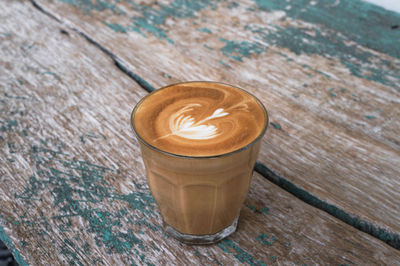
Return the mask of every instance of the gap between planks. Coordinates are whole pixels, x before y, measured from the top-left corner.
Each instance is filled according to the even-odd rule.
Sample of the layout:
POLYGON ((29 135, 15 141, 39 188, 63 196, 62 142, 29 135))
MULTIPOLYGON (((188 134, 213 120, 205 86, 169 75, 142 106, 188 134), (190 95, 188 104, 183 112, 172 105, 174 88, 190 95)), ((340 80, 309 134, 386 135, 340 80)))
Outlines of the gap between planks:
MULTIPOLYGON (((254 170, 269 181, 277 185, 284 190, 290 193, 300 200, 308 204, 329 214, 347 224, 384 242, 396 249, 400 250, 400 234, 397 234, 390 232, 384 228, 380 228, 376 226, 369 221, 350 214, 340 208, 322 200, 305 190, 297 186, 285 178, 280 176, 271 170, 267 166, 257 161, 254 170)), ((84 32, 58 17, 45 9, 34 0, 30 0, 33 6, 41 12, 46 15, 74 31, 84 38, 112 59, 116 67, 136 82, 143 89, 150 93, 156 89, 152 85, 135 73, 130 70, 128 64, 118 56, 114 54, 84 32)))

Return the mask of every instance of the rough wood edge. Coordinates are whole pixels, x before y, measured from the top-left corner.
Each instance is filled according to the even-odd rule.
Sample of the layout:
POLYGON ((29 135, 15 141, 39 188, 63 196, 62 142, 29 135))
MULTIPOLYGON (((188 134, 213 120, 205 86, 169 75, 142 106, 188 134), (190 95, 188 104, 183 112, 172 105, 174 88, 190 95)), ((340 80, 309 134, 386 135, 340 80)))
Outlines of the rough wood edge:
POLYGON ((11 252, 16 262, 21 266, 28 266, 27 262, 24 259, 15 246, 12 241, 5 232, 2 226, 0 224, 0 239, 7 247, 11 252))
MULTIPOLYGON (((384 242, 396 249, 400 251, 400 234, 397 233, 382 227, 376 226, 370 221, 350 214, 338 207, 322 200, 310 193, 294 184, 287 179, 278 175, 272 171, 267 166, 257 161, 254 170, 265 178, 304 202, 329 214, 347 224, 384 242)), ((156 89, 145 80, 135 73, 131 71, 127 65, 123 60, 103 46, 84 32, 73 26, 50 12, 44 8, 34 0, 30 0, 33 6, 53 19, 65 25, 85 38, 89 42, 94 45, 111 58, 119 69, 131 78, 142 88, 148 92, 152 92, 156 89)))

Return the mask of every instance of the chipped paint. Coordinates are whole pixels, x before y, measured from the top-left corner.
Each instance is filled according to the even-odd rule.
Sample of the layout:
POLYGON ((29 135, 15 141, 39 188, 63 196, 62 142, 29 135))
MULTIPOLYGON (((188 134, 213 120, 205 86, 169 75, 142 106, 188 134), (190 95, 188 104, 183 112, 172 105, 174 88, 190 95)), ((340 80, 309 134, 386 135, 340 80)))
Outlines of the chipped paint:
POLYGON ((218 248, 219 246, 223 252, 228 253, 232 253, 235 258, 236 258, 238 262, 243 263, 248 263, 249 265, 256 266, 254 265, 266 266, 266 264, 256 259, 251 255, 241 248, 239 246, 235 241, 229 239, 229 238, 223 240, 218 243, 218 248))
MULTIPOLYGON (((26 266, 28 265, 24 259, 18 251, 18 249, 17 249, 12 241, 5 232, 2 226, 0 224, 0 239, 11 251, 14 257, 18 264, 22 266, 26 266)), ((0 222, 2 221, 0 218, 0 222)))
POLYGON ((249 58, 253 54, 260 54, 266 49, 260 45, 251 42, 245 41, 233 41, 222 38, 218 39, 226 44, 225 45, 221 50, 222 53, 227 56, 234 60, 242 62, 243 61, 243 57, 249 58))
MULTIPOLYGON (((296 54, 320 55, 339 59, 343 65, 347 67, 351 74, 364 79, 371 80, 396 88, 400 92, 400 85, 392 80, 400 78, 400 74, 390 67, 390 62, 375 56, 369 49, 385 53, 396 58, 400 58, 400 46, 398 41, 400 37, 400 31, 391 30, 390 25, 396 21, 400 21, 400 14, 385 10, 379 7, 358 0, 352 1, 339 1, 336 6, 325 1, 316 1, 314 5, 309 5, 306 0, 296 1, 290 10, 286 10, 286 1, 270 0, 255 0, 256 5, 262 10, 269 11, 285 11, 288 18, 313 23, 314 28, 289 26, 284 28, 275 26, 275 32, 269 29, 257 27, 252 29, 262 40, 278 47, 284 47, 296 54), (341 16, 335 16, 338 12, 341 16), (360 20, 366 22, 360 24, 360 20)), ((249 29, 255 25, 248 25, 249 29)))
MULTIPOLYGON (((36 201, 41 200, 43 192, 51 195, 53 207, 59 214, 52 217, 52 224, 56 223, 61 232, 71 231, 73 220, 82 219, 85 225, 85 232, 92 235, 98 246, 103 246, 110 252, 136 254, 142 261, 146 261, 145 253, 138 250, 143 249, 142 242, 131 229, 125 230, 122 220, 133 219, 138 228, 147 227, 156 232, 159 228, 142 219, 138 219, 135 213, 140 212, 142 217, 159 217, 155 210, 155 202, 148 190, 137 184, 135 190, 129 194, 118 194, 113 187, 106 182, 105 176, 116 173, 117 169, 109 168, 78 159, 66 160, 67 155, 63 151, 64 144, 56 140, 41 140, 41 146, 33 146, 30 155, 39 169, 36 174, 30 177, 29 182, 21 193, 15 194, 15 198, 25 200, 28 205, 32 204, 36 201), (92 206, 109 204, 114 201, 125 201, 128 209, 106 209, 92 206), (53 161, 57 161, 58 168, 53 167, 53 161)), ((73 239, 64 239, 64 247, 61 247, 62 253, 70 262, 81 263, 76 252, 71 252, 69 246, 75 250, 84 249, 88 252, 92 251, 86 243, 79 244, 73 239)), ((38 225, 37 221, 31 221, 21 217, 20 222, 36 231, 44 237, 47 231, 35 229, 38 225)), ((49 226, 49 222, 43 216, 40 224, 49 226)))

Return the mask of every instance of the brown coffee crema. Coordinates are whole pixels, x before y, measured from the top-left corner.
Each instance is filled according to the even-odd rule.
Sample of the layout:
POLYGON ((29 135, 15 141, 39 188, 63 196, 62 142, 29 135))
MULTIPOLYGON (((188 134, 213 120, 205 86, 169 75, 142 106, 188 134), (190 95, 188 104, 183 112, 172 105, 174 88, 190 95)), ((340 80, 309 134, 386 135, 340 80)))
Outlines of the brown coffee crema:
POLYGON ((228 153, 244 147, 256 139, 264 130, 267 119, 265 110, 256 98, 244 91, 224 84, 207 82, 191 82, 171 85, 154 92, 147 96, 136 109, 133 123, 138 136, 149 144, 163 151, 179 155, 192 156, 210 156, 228 153))

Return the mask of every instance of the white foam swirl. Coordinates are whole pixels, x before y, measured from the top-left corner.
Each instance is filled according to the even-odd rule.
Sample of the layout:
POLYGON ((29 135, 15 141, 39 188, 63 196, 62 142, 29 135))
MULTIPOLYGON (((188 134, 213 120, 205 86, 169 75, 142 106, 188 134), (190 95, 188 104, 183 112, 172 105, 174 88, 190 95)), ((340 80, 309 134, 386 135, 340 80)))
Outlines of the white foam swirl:
POLYGON ((219 108, 215 110, 213 114, 200 121, 196 122, 194 118, 190 115, 185 115, 185 112, 192 111, 194 106, 202 106, 199 104, 189 104, 178 111, 170 117, 169 121, 169 125, 171 133, 161 137, 159 139, 174 135, 189 139, 198 140, 204 140, 214 138, 219 135, 217 127, 213 125, 204 123, 210 120, 225 116, 230 113, 224 112, 224 108, 219 108))

